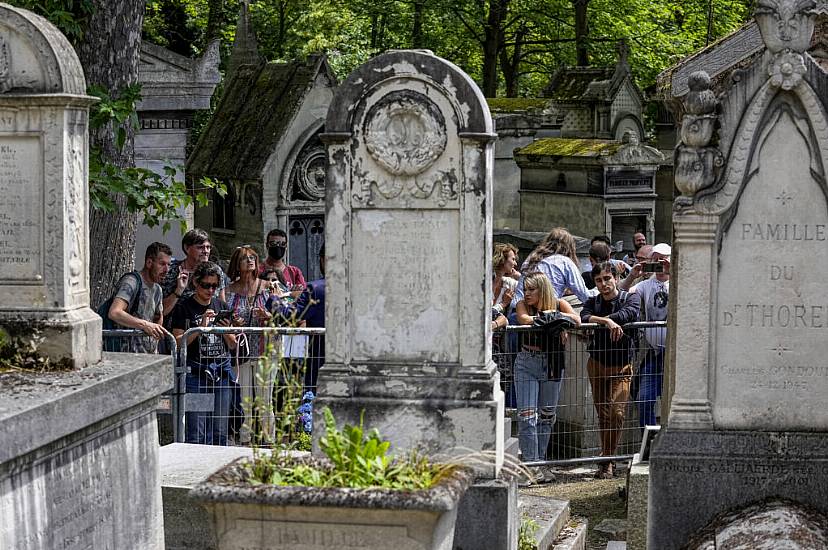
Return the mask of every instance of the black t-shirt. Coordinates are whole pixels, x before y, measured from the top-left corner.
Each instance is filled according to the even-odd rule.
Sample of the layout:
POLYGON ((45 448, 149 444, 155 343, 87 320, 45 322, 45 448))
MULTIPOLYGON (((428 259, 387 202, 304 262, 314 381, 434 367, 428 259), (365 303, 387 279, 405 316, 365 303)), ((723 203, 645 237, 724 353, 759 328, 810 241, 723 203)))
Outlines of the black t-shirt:
MULTIPOLYGON (((212 309, 217 313, 223 309, 227 309, 225 304, 215 297, 210 304, 205 306, 196 301, 195 297, 191 295, 178 301, 171 315, 171 328, 185 330, 195 327, 200 326, 203 314, 208 309, 212 309)), ((192 341, 187 347, 187 360, 205 365, 229 358, 229 352, 223 337, 217 334, 206 334, 192 341)))
MULTIPOLYGON (((640 296, 636 293, 629 293, 625 291, 620 291, 617 297, 609 301, 603 300, 600 295, 588 299, 580 313, 582 322, 587 323, 591 316, 607 317, 622 326, 637 321, 639 317, 640 303, 640 296)), ((626 332, 618 342, 612 342, 609 331, 605 326, 594 329, 592 341, 588 348, 591 357, 603 365, 608 366, 623 366, 629 364, 632 358, 633 340, 626 332)))

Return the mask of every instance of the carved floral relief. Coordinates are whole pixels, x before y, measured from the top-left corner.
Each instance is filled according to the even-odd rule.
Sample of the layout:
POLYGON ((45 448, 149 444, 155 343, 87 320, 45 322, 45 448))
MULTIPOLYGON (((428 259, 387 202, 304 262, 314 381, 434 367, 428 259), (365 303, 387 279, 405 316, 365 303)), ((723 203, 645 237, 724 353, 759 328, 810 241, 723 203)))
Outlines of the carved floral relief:
POLYGON ((10 48, 5 38, 0 34, 0 93, 5 93, 9 91, 13 88, 12 73, 10 48))

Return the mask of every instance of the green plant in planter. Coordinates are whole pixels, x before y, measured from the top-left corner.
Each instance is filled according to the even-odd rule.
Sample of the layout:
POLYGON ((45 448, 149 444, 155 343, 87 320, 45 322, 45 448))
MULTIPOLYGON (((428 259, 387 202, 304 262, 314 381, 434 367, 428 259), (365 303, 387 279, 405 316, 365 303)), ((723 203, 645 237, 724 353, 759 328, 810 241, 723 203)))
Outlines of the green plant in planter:
POLYGON ((327 408, 323 411, 326 435, 320 439, 320 447, 326 457, 327 461, 312 461, 298 460, 277 451, 269 455, 257 454, 248 466, 248 482, 254 485, 267 484, 285 486, 362 488, 382 488, 416 490, 429 488, 457 466, 450 464, 432 464, 424 457, 414 452, 404 457, 394 457, 389 454, 390 442, 384 440, 376 429, 366 431, 362 417, 358 426, 345 425, 341 430, 337 428, 332 412, 327 408))

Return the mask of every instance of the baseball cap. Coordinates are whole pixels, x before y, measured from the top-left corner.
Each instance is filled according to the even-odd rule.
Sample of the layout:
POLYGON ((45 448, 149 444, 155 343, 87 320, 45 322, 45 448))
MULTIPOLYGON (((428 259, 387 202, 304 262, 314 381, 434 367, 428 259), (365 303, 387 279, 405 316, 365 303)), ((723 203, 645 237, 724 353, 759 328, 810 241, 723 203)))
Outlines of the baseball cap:
POLYGON ((669 244, 663 243, 657 243, 653 248, 652 252, 665 256, 671 256, 671 248, 669 244))

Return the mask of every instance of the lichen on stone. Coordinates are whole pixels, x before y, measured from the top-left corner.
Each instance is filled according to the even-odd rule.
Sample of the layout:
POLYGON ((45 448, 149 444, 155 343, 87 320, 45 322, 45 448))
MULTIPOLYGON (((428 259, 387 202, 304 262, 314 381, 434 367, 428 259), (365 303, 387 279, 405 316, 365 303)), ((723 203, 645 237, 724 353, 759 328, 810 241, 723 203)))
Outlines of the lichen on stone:
POLYGON ((540 139, 525 147, 515 151, 515 155, 536 156, 599 157, 612 155, 620 149, 623 143, 613 140, 574 138, 545 138, 540 139))
POLYGON ((541 98, 486 98, 489 108, 492 112, 507 113, 525 112, 535 110, 543 110, 549 105, 549 99, 541 98))

